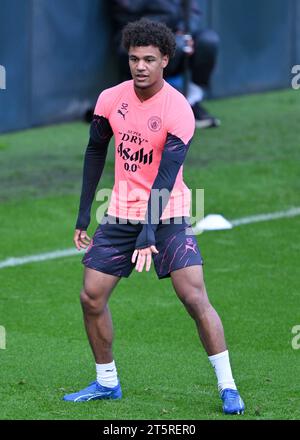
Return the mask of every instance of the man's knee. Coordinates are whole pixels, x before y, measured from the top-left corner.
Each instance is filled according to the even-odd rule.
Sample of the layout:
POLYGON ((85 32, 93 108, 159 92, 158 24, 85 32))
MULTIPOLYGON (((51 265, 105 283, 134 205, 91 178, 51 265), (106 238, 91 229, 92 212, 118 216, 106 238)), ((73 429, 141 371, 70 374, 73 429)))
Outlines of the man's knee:
POLYGON ((181 300, 188 311, 192 312, 197 310, 201 312, 201 311, 205 311, 206 308, 210 306, 209 299, 208 299, 205 286, 204 281, 198 281, 196 284, 194 283, 188 287, 185 291, 184 295, 181 296, 181 300))
POLYGON ((220 43, 220 39, 218 34, 213 30, 209 29, 206 29, 196 34, 195 41, 196 46, 199 46, 206 49, 206 51, 216 52, 218 48, 220 43))
POLYGON ((197 81, 194 77, 194 81, 198 84, 208 86, 211 74, 216 62, 217 58, 219 43, 219 39, 218 35, 215 31, 211 30, 205 30, 196 34, 194 42, 195 46, 195 50, 192 62, 192 67, 195 72, 196 70, 197 81))
POLYGON ((82 290, 80 294, 80 300, 83 311, 88 314, 101 314, 105 309, 107 303, 106 299, 106 295, 103 292, 95 290, 95 288, 91 287, 89 287, 85 285, 82 290))

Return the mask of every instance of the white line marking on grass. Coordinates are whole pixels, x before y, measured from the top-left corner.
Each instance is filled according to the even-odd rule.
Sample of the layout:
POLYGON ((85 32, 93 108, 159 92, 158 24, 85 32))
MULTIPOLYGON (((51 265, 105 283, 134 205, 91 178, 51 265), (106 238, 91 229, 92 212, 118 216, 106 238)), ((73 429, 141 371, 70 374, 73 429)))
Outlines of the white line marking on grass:
POLYGON ((231 220, 231 224, 234 226, 238 226, 253 223, 278 219, 283 218, 288 218, 298 216, 300 215, 300 207, 295 207, 285 211, 281 211, 267 214, 263 214, 246 217, 234 220, 231 220))
MULTIPOLYGON (((78 251, 76 248, 68 248, 70 249, 61 250, 40 254, 16 258, 14 257, 9 258, 0 262, 0 269, 8 267, 12 267, 29 263, 34 262, 38 262, 53 259, 83 254, 85 250, 78 251)), ((300 215, 300 207, 293 207, 288 210, 271 213, 267 214, 263 214, 246 217, 230 221, 233 226, 238 226, 248 224, 264 221, 268 221, 283 218, 289 218, 294 217, 300 215)))
POLYGON ((84 253, 85 250, 79 251, 75 248, 71 248, 63 250, 59 250, 52 252, 34 255, 27 256, 18 258, 12 257, 0 262, 0 269, 7 267, 17 266, 33 262, 37 262, 54 259, 58 258, 71 256, 84 253))

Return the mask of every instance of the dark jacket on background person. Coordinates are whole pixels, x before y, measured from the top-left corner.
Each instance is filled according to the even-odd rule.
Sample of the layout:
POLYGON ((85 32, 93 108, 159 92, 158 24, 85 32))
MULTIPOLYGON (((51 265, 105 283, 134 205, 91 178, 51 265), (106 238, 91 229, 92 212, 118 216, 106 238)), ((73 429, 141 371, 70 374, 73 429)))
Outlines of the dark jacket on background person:
MULTIPOLYGON (((110 5, 113 19, 117 28, 121 29, 129 22, 137 20, 143 16, 155 21, 163 22, 164 23, 175 32, 180 31, 184 32, 185 30, 184 18, 185 14, 182 0, 111 0, 110 5)), ((193 0, 190 2, 189 25, 189 29, 191 34, 198 32, 201 26, 201 13, 197 1, 193 0)))

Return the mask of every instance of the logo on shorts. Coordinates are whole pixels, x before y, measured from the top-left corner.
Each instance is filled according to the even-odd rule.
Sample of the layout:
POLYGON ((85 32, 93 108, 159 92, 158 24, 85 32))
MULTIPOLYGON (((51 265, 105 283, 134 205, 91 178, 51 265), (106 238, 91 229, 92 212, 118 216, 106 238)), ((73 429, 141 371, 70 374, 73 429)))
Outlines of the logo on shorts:
POLYGON ((156 132, 160 130, 161 129, 162 123, 161 118, 157 116, 152 116, 148 121, 148 128, 152 131, 156 132))
POLYGON ((197 253, 196 247, 198 245, 192 241, 194 240, 191 238, 187 238, 186 241, 185 249, 186 251, 190 250, 193 251, 196 255, 197 253))

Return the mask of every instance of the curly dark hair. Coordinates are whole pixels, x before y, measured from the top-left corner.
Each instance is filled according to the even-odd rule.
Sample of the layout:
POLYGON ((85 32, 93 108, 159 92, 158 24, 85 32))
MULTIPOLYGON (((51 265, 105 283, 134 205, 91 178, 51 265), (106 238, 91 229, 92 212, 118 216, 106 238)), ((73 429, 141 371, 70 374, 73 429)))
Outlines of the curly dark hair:
POLYGON ((122 34, 122 45, 128 52, 130 47, 141 46, 147 46, 151 45, 158 48, 163 55, 168 55, 170 59, 174 56, 176 47, 175 38, 172 31, 163 23, 153 21, 143 18, 137 21, 128 23, 123 29, 122 34))

